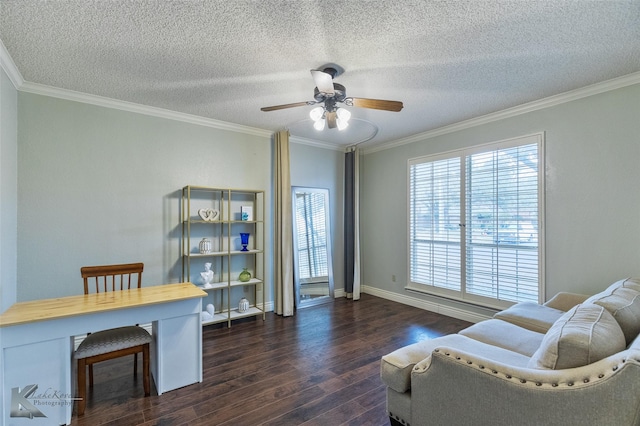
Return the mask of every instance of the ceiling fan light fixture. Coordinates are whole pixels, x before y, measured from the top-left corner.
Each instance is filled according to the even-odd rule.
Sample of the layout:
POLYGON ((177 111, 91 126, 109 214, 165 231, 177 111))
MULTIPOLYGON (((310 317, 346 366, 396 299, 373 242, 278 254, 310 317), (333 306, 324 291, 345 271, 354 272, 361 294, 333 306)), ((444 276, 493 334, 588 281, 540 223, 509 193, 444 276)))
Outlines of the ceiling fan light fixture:
POLYGON ((322 104, 308 111, 313 123, 314 130, 321 131, 325 128, 343 130, 347 128, 352 114, 348 109, 338 107, 338 104, 343 104, 349 107, 356 107, 398 112, 403 108, 402 102, 376 99, 347 97, 345 87, 338 83, 334 82, 334 78, 345 71, 337 66, 330 65, 321 70, 310 70, 316 86, 314 90, 314 100, 310 101, 271 106, 261 108, 262 111, 273 111, 307 105, 322 104))
POLYGON ((338 118, 344 122, 347 123, 351 117, 351 115, 350 111, 345 109, 346 108, 338 108, 336 112, 338 118))
POLYGON ((315 122, 316 122, 322 118, 324 114, 324 108, 320 106, 311 109, 309 114, 311 119, 315 122))
POLYGON ((314 128, 318 131, 322 131, 325 127, 326 120, 322 118, 320 119, 315 121, 313 125, 314 128))
POLYGON ((338 108, 336 111, 336 117, 337 115, 336 124, 338 130, 343 130, 348 127, 348 124, 350 117, 351 119, 351 115, 350 111, 344 108, 338 108))

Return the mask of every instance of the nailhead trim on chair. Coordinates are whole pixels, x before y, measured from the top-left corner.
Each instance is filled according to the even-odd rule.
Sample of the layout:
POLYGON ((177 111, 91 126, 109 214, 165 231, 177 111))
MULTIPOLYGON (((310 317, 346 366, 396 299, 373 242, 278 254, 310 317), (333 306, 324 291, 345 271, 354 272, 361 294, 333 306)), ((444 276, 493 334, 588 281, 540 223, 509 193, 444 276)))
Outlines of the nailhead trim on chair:
MULTIPOLYGON (((572 387, 576 386, 576 382, 569 382, 561 384, 557 383, 551 383, 535 382, 529 381, 523 378, 517 378, 505 373, 504 376, 507 379, 516 379, 519 383, 531 386, 531 383, 537 387, 539 387, 547 385, 555 388, 561 385, 572 387)), ((468 365, 474 365, 473 361, 464 359, 459 355, 448 352, 441 352, 440 347, 433 350, 436 353, 442 353, 446 356, 453 359, 458 362, 468 365)), ((601 372, 595 377, 586 377, 577 385, 587 385, 591 383, 591 380, 597 381, 605 378, 606 374, 601 372)), ((626 358, 622 358, 619 365, 615 365, 610 369, 614 372, 619 369, 620 365, 626 362, 626 358)), ((477 368, 480 370, 485 370, 485 366, 477 364, 477 368)), ((416 366, 413 370, 419 371, 423 370, 423 367, 416 366)), ((491 373, 495 374, 499 374, 499 372, 495 370, 491 370, 491 373)))

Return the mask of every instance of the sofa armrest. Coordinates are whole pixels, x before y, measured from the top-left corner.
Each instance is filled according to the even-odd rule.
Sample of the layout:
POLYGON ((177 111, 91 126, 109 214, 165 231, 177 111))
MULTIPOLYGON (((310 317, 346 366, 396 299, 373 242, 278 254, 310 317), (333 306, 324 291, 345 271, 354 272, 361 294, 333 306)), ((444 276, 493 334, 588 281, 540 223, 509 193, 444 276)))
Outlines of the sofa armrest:
POLYGON ((411 425, 463 424, 486 425, 562 425, 601 424, 634 425, 640 413, 640 361, 631 356, 631 351, 624 351, 584 367, 564 370, 541 370, 515 366, 495 361, 491 358, 445 346, 434 350, 431 357, 415 365, 411 377, 411 425))
POLYGON ((547 302, 542 305, 566 312, 575 306, 583 302, 591 296, 588 295, 578 294, 566 292, 559 292, 547 302))
POLYGON ((509 364, 526 366, 529 360, 527 356, 475 340, 469 337, 458 334, 453 334, 418 342, 396 350, 382 357, 380 375, 383 383, 395 391, 401 393, 411 390, 411 373, 417 363, 428 361, 431 357, 433 352, 437 347, 444 346, 476 353, 481 353, 509 364))

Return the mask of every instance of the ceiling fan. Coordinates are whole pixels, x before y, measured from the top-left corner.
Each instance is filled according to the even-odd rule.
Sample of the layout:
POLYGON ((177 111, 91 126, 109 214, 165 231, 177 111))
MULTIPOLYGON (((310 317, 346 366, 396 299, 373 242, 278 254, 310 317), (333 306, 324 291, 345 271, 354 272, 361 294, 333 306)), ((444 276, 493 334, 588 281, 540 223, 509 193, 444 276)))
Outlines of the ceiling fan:
POLYGON ((329 129, 337 127, 340 131, 347 127, 351 113, 344 108, 340 108, 338 104, 357 107, 388 111, 399 112, 403 107, 403 103, 398 101, 348 97, 346 95, 346 90, 344 86, 332 81, 339 73, 337 68, 331 66, 326 67, 322 70, 310 70, 316 86, 314 92, 314 100, 266 107, 260 109, 266 112, 307 105, 324 104, 311 110, 309 115, 314 121, 314 127, 318 130, 324 129, 326 123, 329 129))

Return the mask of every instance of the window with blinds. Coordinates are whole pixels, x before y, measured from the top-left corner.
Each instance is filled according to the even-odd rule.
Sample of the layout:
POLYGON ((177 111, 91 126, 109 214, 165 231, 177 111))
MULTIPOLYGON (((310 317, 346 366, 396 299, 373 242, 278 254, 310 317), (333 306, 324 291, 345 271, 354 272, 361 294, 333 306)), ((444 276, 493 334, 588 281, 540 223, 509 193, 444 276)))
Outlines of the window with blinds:
POLYGON ((491 306, 503 306, 512 302, 529 301, 538 302, 542 297, 542 287, 540 229, 542 207, 543 179, 541 156, 542 134, 485 145, 470 149, 410 160, 409 165, 409 262, 410 288, 491 306))
POLYGON ((301 280, 307 280, 312 281, 317 278, 321 278, 325 279, 328 275, 327 237, 325 223, 326 223, 324 203, 325 197, 323 193, 301 193, 296 195, 295 225, 298 238, 298 266, 301 280))

